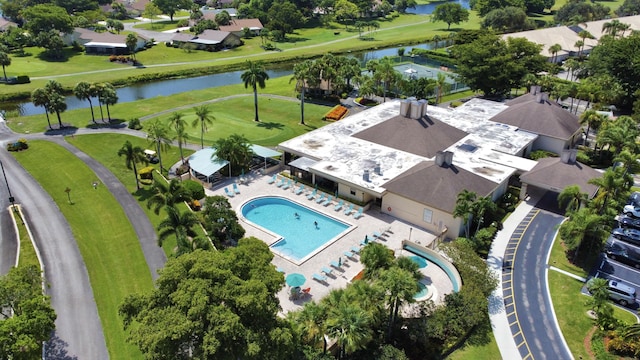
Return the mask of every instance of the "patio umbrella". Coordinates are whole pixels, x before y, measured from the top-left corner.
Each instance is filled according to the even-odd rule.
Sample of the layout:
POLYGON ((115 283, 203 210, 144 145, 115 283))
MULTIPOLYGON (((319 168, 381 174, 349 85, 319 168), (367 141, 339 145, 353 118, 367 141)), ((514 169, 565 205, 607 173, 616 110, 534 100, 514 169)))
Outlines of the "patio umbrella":
POLYGON ((342 260, 340 256, 338 260, 338 265, 341 266, 342 266, 342 260))
POLYGON ((301 286, 306 282, 306 278, 302 274, 296 273, 292 273, 288 275, 287 274, 286 280, 285 278, 287 285, 288 285, 292 287, 297 287, 301 286))
POLYGON ((427 262, 424 258, 417 256, 412 256, 409 258, 419 266, 419 268, 424 268, 427 266, 427 262))
POLYGON ((365 245, 368 244, 369 238, 368 240, 368 235, 365 235, 364 242, 365 245))

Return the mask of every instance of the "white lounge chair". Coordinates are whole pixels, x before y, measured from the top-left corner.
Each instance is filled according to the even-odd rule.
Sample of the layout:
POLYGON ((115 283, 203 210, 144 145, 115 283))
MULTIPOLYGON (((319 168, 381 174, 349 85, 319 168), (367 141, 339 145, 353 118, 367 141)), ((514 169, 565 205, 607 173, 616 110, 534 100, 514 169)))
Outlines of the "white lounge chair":
POLYGON ((293 180, 289 179, 286 184, 281 188, 285 190, 288 189, 290 186, 291 188, 292 182, 292 181, 293 180))
POLYGON ((326 207, 327 206, 332 202, 333 198, 333 196, 329 195, 327 199, 321 204, 326 207))
POLYGON ((307 197, 310 201, 311 200, 315 197, 317 193, 317 189, 314 189, 311 193, 307 195, 307 197))
POLYGON ((331 268, 325 266, 323 267, 322 267, 321 271, 327 275, 331 275, 333 271, 331 268))
POLYGON ((354 218, 357 219, 363 216, 363 212, 364 210, 362 206, 355 215, 354 213, 354 218))
POLYGON ((296 196, 297 195, 301 194, 304 190, 304 185, 302 184, 295 192, 296 196))
POLYGON ((316 273, 315 272, 312 276, 314 280, 321 282, 327 282, 327 277, 324 276, 316 273))
POLYGON ((324 199, 325 195, 323 192, 317 200, 316 198, 316 203, 321 203, 324 199))
POLYGON ((273 175, 267 182, 269 183, 267 184, 272 184, 276 181, 277 177, 277 175, 273 175))
POLYGON ((285 180, 283 177, 280 182, 275 186, 280 187, 284 186, 285 182, 285 180))
POLYGON ((350 206, 345 210, 344 214, 346 215, 350 215, 354 208, 354 204, 350 204, 350 206))
POLYGON ((337 211, 341 210, 344 204, 344 200, 341 199, 338 203, 338 204, 335 205, 334 210, 337 211))

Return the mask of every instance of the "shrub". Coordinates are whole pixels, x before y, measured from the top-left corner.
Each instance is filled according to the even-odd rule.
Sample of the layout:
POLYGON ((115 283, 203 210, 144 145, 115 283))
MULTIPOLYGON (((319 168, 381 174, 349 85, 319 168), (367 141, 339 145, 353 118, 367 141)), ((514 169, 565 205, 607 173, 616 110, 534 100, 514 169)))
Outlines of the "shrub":
POLYGON ((450 107, 455 108, 461 106, 463 103, 460 101, 453 101, 450 103, 450 107))
POLYGON ((558 154, 549 151, 541 150, 538 150, 534 151, 529 155, 530 159, 534 160, 538 160, 543 158, 552 157, 558 157, 558 154))
POLYGON ((168 47, 172 47, 172 43, 168 41, 166 43, 165 41, 165 46, 168 47))
POLYGON ((22 138, 17 141, 12 143, 7 144, 7 150, 10 151, 19 151, 28 149, 27 139, 22 138))
POLYGON ((16 83, 19 84, 23 84, 30 83, 30 79, 28 75, 18 75, 16 79, 16 83))
POLYGON ((201 199, 205 197, 205 193, 204 188, 202 184, 196 181, 192 180, 186 180, 183 182, 183 186, 190 194, 192 199, 201 199))
POLYGON ((140 179, 148 179, 153 180, 153 173, 154 169, 152 166, 148 166, 143 168, 138 171, 138 176, 139 174, 140 179))
POLYGON ((153 184, 153 180, 151 179, 139 179, 139 183, 143 185, 148 186, 153 184))
POLYGON ((114 62, 119 58, 115 55, 111 55, 109 56, 109 60, 110 62, 114 62))
POLYGON ((128 128, 131 129, 138 130, 142 129, 142 126, 140 120, 137 118, 133 118, 128 121, 128 128))
POLYGON ((487 258, 489 250, 497 232, 497 228, 491 226, 490 227, 479 229, 475 235, 475 242, 474 246, 477 253, 483 258, 487 258))
POLYGON ((339 120, 341 119, 347 114, 348 110, 347 108, 341 105, 337 105, 331 109, 324 117, 327 120, 339 120))
POLYGON ((177 26, 178 28, 185 27, 189 26, 189 20, 187 19, 182 19, 178 21, 177 26))

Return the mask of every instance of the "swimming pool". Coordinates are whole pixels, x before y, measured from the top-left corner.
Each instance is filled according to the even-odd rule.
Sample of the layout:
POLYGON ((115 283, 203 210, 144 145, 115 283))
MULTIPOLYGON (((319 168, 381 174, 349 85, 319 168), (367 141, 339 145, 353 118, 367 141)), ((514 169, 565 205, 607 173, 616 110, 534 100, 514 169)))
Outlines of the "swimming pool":
POLYGON ((429 291, 426 285, 421 282, 418 282, 419 291, 412 297, 417 300, 422 300, 422 299, 427 297, 429 293, 429 291))
POLYGON ((246 220, 281 238, 271 245, 272 251, 298 264, 303 262, 341 237, 352 229, 351 225, 323 214, 307 207, 282 197, 269 196, 252 199, 241 206, 241 214, 246 220))

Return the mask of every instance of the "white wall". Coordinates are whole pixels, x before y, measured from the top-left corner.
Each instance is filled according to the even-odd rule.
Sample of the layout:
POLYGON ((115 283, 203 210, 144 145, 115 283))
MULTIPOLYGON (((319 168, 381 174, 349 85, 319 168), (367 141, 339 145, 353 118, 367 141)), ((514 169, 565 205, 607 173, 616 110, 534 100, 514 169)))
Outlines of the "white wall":
POLYGON ((545 150, 553 152, 559 154, 561 154, 563 150, 569 147, 569 142, 558 139, 541 135, 534 141, 532 149, 533 151, 538 150, 545 150))
POLYGON ((458 237, 462 228, 462 221, 458 218, 454 218, 451 214, 437 209, 431 208, 413 200, 391 193, 387 193, 382 199, 382 204, 381 211, 397 218, 408 222, 422 228, 435 234, 439 234, 445 226, 448 230, 445 234, 445 237, 454 238, 458 237), (432 211, 431 222, 426 222, 423 218, 425 209, 432 211))

